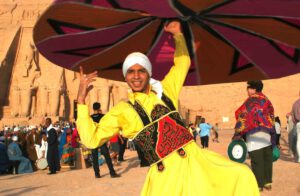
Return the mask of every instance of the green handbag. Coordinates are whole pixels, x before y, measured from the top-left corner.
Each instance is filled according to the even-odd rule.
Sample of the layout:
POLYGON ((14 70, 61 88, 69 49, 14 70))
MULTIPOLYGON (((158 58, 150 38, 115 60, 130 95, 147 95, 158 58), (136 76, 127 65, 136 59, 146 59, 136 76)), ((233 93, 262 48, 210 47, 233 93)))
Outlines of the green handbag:
POLYGON ((273 148, 272 154, 273 158, 273 162, 277 161, 280 157, 280 151, 277 146, 273 148))

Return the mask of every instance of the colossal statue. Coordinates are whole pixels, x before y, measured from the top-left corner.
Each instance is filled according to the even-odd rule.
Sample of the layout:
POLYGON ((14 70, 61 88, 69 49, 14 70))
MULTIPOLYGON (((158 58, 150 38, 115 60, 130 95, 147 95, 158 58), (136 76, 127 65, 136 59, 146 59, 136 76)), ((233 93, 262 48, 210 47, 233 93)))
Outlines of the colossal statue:
POLYGON ((14 84, 12 88, 12 96, 11 113, 13 117, 18 117, 16 116, 23 117, 28 117, 30 114, 31 108, 31 104, 32 90, 37 88, 36 81, 40 76, 40 72, 38 71, 33 71, 27 76, 29 77, 25 77, 18 75, 17 74, 14 80, 14 84))
POLYGON ((37 55, 37 51, 32 41, 31 40, 26 48, 26 53, 24 61, 23 74, 24 77, 27 77, 28 75, 29 70, 30 70, 33 66, 34 70, 38 70, 38 68, 36 64, 37 62, 37 58, 36 60, 37 55))
POLYGON ((64 81, 64 73, 63 68, 50 64, 51 65, 46 65, 46 68, 42 73, 41 77, 39 78, 38 85, 38 90, 39 108, 38 112, 39 111, 38 115, 41 116, 58 116, 58 113, 60 105, 60 99, 61 93, 63 90, 65 86, 64 81))

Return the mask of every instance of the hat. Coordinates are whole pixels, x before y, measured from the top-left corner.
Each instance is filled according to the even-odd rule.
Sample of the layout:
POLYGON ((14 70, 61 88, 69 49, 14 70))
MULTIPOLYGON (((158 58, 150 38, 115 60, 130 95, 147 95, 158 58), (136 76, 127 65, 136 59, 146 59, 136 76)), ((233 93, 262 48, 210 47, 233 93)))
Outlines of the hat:
POLYGON ((142 53, 138 52, 134 52, 130 54, 126 57, 126 58, 123 64, 122 70, 124 78, 126 74, 128 69, 132 66, 136 64, 138 64, 145 68, 151 77, 152 75, 152 66, 150 61, 147 56, 142 53))
POLYGON ((18 136, 13 136, 12 139, 12 141, 18 141, 18 136))
POLYGON ((240 140, 234 140, 229 144, 227 152, 230 159, 233 161, 241 163, 245 162, 247 153, 247 147, 244 141, 240 140))
POLYGON ((29 131, 30 130, 38 128, 34 125, 30 125, 29 127, 29 131))
POLYGON ((15 127, 13 131, 15 132, 20 131, 20 128, 19 127, 15 127))

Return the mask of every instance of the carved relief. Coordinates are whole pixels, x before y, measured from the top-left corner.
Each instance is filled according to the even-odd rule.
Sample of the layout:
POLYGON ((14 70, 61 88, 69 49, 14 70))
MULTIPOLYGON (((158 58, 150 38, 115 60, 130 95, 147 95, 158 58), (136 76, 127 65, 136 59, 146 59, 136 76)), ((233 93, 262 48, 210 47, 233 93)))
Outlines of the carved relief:
POLYGON ((8 13, 12 14, 15 9, 16 9, 17 5, 17 3, 16 3, 12 0, 10 1, 9 1, 5 4, 2 5, 0 9, 0 15, 3 15, 8 13))
POLYGON ((32 10, 24 9, 22 15, 22 19, 25 20, 35 20, 39 17, 40 13, 40 11, 38 10, 32 10))
POLYGON ((36 64, 37 60, 37 50, 33 43, 33 41, 31 40, 26 48, 26 53, 24 61, 23 74, 24 77, 27 77, 28 75, 28 71, 33 67, 34 70, 38 70, 38 68, 36 64))
POLYGON ((0 9, 0 19, 2 20, 0 20, 2 24, 12 24, 13 14, 13 13, 16 9, 17 7, 17 3, 13 0, 9 0, 5 2, 6 3, 1 4, 0 9))

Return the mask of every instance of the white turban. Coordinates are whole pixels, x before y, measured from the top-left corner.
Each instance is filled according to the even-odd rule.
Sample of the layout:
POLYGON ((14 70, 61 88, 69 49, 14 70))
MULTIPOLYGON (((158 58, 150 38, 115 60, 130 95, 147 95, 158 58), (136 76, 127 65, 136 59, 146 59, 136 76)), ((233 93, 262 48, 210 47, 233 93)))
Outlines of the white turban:
POLYGON ((14 132, 20 131, 20 128, 19 127, 15 127, 14 130, 14 132))
MULTIPOLYGON (((147 56, 142 53, 138 52, 134 52, 134 53, 129 54, 126 58, 123 64, 122 71, 123 71, 123 75, 125 78, 128 69, 132 66, 136 64, 138 64, 145 68, 149 74, 150 77, 152 76, 152 65, 150 61, 147 56)), ((150 78, 150 84, 151 85, 153 90, 157 93, 157 97, 161 98, 163 91, 160 81, 150 78)))
POLYGON ((12 141, 18 141, 18 136, 13 136, 12 139, 12 141))
POLYGON ((129 54, 126 58, 123 64, 123 65, 122 69, 124 78, 126 74, 128 69, 132 66, 136 64, 138 64, 145 68, 151 77, 152 75, 152 66, 150 61, 147 56, 142 53, 138 52, 134 52, 130 54, 129 54))
POLYGON ((38 128, 34 125, 30 125, 29 127, 29 131, 30 130, 38 128))

